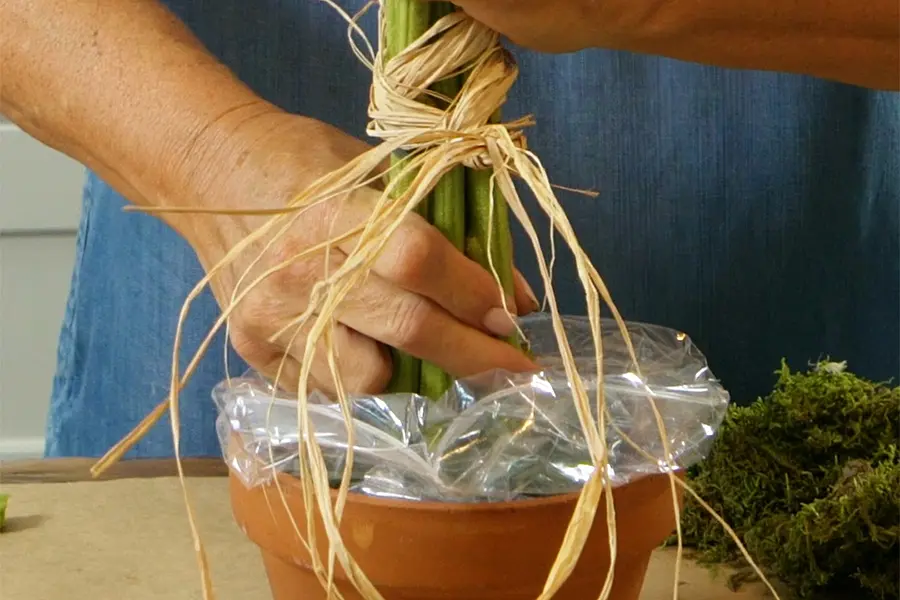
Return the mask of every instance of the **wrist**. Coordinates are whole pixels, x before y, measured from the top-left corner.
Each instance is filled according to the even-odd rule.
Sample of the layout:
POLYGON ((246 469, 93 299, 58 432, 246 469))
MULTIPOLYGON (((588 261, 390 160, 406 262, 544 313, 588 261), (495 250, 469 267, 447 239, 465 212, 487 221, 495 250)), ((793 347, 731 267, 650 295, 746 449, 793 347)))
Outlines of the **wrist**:
POLYGON ((174 179, 180 182, 180 191, 173 199, 172 205, 188 211, 162 214, 163 219, 189 242, 205 267, 209 268, 249 234, 271 218, 271 214, 247 214, 255 210, 266 210, 285 206, 320 174, 314 167, 315 156, 328 151, 314 140, 322 138, 316 131, 322 124, 314 120, 293 115, 268 104, 258 103, 234 108, 213 121, 190 143, 191 151, 182 154, 187 158, 174 169, 179 174, 174 179))
POLYGON ((278 125, 289 114, 259 99, 252 99, 226 107, 198 125, 194 134, 182 136, 170 145, 159 171, 166 174, 165 197, 159 199, 158 205, 184 210, 188 212, 161 213, 161 218, 192 243, 199 236, 202 241, 211 234, 209 226, 241 220, 238 216, 209 213, 214 210, 247 208, 247 202, 258 199, 256 195, 241 197, 252 190, 242 190, 241 180, 246 179, 251 155, 263 139, 277 129, 278 125), (199 209, 204 212, 190 212, 190 209, 199 209))

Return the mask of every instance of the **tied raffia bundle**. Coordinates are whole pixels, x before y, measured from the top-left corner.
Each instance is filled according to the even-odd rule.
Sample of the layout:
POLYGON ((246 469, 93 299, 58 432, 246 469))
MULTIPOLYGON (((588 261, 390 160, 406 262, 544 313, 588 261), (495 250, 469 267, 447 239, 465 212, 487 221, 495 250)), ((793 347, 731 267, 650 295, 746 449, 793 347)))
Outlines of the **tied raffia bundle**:
MULTIPOLYGON (((353 427, 332 342, 335 313, 350 290, 362 284, 388 240, 406 216, 418 210, 441 179, 459 166, 490 172, 491 210, 508 210, 522 226, 535 252, 562 361, 595 469, 581 493, 559 553, 546 582, 541 599, 551 598, 575 567, 604 493, 611 560, 601 600, 610 597, 616 553, 616 521, 611 482, 604 475, 608 462, 606 432, 608 425, 602 376, 601 300, 611 311, 637 369, 638 363, 625 325, 603 281, 579 243, 538 157, 527 148, 524 129, 534 123, 531 116, 503 123, 495 119, 517 77, 518 67, 496 33, 459 12, 449 12, 404 48, 386 52, 385 19, 381 14, 379 50, 376 54, 357 23, 364 11, 353 18, 330 0, 324 0, 347 19, 352 50, 373 73, 367 133, 382 142, 343 167, 319 179, 240 243, 196 285, 184 304, 177 328, 169 396, 93 468, 96 475, 122 457, 167 410, 171 416, 175 453, 179 456, 179 394, 218 331, 227 326, 229 316, 259 281, 298 260, 319 254, 327 262, 331 250, 352 240, 355 248, 313 288, 306 309, 274 337, 307 335, 298 381, 289 382, 297 391, 297 422, 302 441, 299 456, 300 476, 306 508, 317 507, 327 538, 328 564, 321 561, 313 525, 315 514, 307 514, 306 523, 293 523, 296 534, 310 552, 319 581, 338 598, 342 597, 332 583, 336 561, 365 599, 383 599, 344 546, 339 530, 352 470, 353 427), (248 281, 241 281, 228 304, 183 373, 178 368, 182 324, 192 303, 217 272, 264 238, 270 238, 263 253, 312 206, 338 199, 386 178, 386 183, 368 221, 304 251, 248 281), (572 254, 584 292, 595 351, 596 397, 589 397, 581 378, 561 320, 551 278, 551 268, 514 183, 514 177, 523 182, 572 254), (321 449, 316 442, 308 410, 310 368, 318 352, 324 352, 347 425, 348 451, 343 479, 334 504, 321 449), (462 73, 466 76, 457 96, 433 103, 435 84, 462 73), (400 152, 405 156, 386 173, 383 166, 400 152), (592 415, 592 402, 599 409, 592 415)), ((186 488, 183 489, 203 580, 204 598, 213 597, 208 568, 186 488)), ((668 464, 673 506, 679 514, 678 485, 706 506, 674 473, 676 465, 668 464)), ((664 446, 668 437, 652 398, 648 397, 664 446)), ((502 289, 500 265, 494 264, 489 251, 487 266, 502 289)), ((676 567, 674 597, 678 595, 678 571, 676 567)))

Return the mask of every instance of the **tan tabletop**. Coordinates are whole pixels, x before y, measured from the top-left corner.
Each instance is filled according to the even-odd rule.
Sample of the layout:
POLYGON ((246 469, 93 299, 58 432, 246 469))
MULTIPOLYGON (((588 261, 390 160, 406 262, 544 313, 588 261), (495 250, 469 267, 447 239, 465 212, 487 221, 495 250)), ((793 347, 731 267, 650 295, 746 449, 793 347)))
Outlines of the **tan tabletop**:
MULTIPOLYGON (((11 494, 6 528, 0 536, 0 599, 35 600, 192 600, 201 598, 199 578, 181 492, 171 461, 138 461, 121 464, 102 481, 87 481, 90 461, 74 460, 6 464, 0 467, 0 491, 11 494)), ((217 600, 263 600, 271 597, 258 551, 239 531, 231 516, 224 465, 219 461, 193 461, 188 464, 189 491, 209 557, 217 600)), ((721 579, 713 580, 706 570, 686 562, 681 571, 680 600, 764 599, 761 587, 748 587, 737 594, 728 590, 721 579)), ((674 553, 660 550, 651 565, 642 600, 672 599, 674 553)))

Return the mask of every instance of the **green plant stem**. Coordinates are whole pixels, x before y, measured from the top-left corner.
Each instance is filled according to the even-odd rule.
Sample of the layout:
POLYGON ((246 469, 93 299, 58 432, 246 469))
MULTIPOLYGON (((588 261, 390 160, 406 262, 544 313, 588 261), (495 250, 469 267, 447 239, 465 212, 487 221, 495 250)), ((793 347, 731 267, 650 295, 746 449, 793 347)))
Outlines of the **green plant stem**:
MULTIPOLYGON (((416 0, 385 0, 385 17, 386 21, 385 44, 385 53, 388 60, 396 56, 428 30, 431 20, 430 7, 427 3, 416 0)), ((387 392, 392 393, 417 393, 419 388, 421 361, 399 350, 392 349, 393 373, 387 392)), ((398 182, 394 190, 395 197, 402 195, 408 191, 412 175, 398 182)), ((391 163, 395 169, 391 171, 396 175, 402 168, 402 163, 406 158, 398 153, 392 156, 391 163)), ((429 201, 425 198, 416 209, 421 214, 427 217, 429 210, 429 201)))
MULTIPOLYGON (((514 298, 514 278, 512 248, 512 239, 509 220, 508 206, 500 190, 495 186, 492 201, 491 186, 492 170, 484 170, 466 169, 467 198, 467 217, 466 254, 493 274, 495 272, 508 299, 514 298)), ((516 333, 506 339, 512 345, 521 348, 521 341, 516 333)), ((499 110, 492 118, 492 122, 500 122, 499 110)))
MULTIPOLYGON (((429 221, 462 253, 465 248, 466 218, 466 194, 465 171, 461 166, 455 168, 439 180, 433 191, 430 210, 429 221)), ((452 378, 438 366, 427 361, 423 361, 421 366, 420 383, 420 394, 436 400, 451 386, 452 378)), ((461 77, 456 76, 436 82, 431 89, 452 101, 459 94, 461 87, 461 77)), ((450 2, 440 2, 431 4, 431 21, 433 24, 456 9, 450 2)), ((450 105, 445 103, 444 108, 450 105)))
MULTIPOLYGON (((420 0, 385 0, 386 4, 386 58, 389 60, 398 55, 426 32, 432 23, 430 5, 420 0)), ((394 173, 400 172, 405 157, 400 153, 395 153, 391 158, 391 165, 395 168, 394 173)), ((417 208, 417 212, 427 218, 430 212, 430 198, 424 198, 417 208)), ((410 174, 407 180, 398 185, 395 191, 395 195, 401 195, 408 190, 415 174, 410 174)))
MULTIPOLYGON (((507 205, 499 191, 495 189, 492 203, 490 187, 491 170, 473 170, 457 167, 443 177, 436 185, 430 197, 419 205, 418 212, 425 217, 458 248, 489 271, 495 271, 508 298, 514 298, 512 245, 507 205)), ((386 52, 389 58, 395 56, 426 32, 429 26, 456 9, 450 2, 427 3, 416 0, 385 0, 386 36, 386 52)), ((452 378, 437 366, 426 361, 421 361, 393 349, 394 371, 388 392, 399 393, 418 393, 434 399, 440 397, 450 386, 452 378)), ((452 100, 459 94, 464 76, 455 76, 433 84, 434 91, 452 100)), ((409 181, 398 183, 395 193, 402 194, 409 188, 409 181)), ((508 338, 509 343, 521 348, 517 335, 508 338)), ((402 156, 393 156, 392 161, 395 166, 404 160, 402 156)), ((492 121, 499 122, 499 111, 492 121)))

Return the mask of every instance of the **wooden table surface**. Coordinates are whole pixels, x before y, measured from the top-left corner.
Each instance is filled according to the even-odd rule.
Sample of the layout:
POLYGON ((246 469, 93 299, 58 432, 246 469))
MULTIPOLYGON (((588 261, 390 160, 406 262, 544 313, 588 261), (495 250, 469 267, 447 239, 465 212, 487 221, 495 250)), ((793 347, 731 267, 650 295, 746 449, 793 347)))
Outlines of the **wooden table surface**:
MULTIPOLYGON (((144 460, 119 463, 100 480, 90 480, 91 459, 65 459, 0 464, 0 491, 11 494, 5 531, 0 535, 0 598, 31 600, 192 600, 201 598, 199 577, 181 491, 172 460, 144 460)), ((233 522, 227 489, 226 468, 220 459, 186 461, 188 487, 210 563, 217 600, 260 600, 271 597, 259 554, 233 522)), ((766 598, 761 587, 752 585, 738 592, 728 591, 722 578, 714 579, 706 570, 686 562, 682 568, 679 589, 680 600, 745 600, 766 598)), ((655 554, 641 600, 672 599, 674 552, 662 550, 655 554)))

